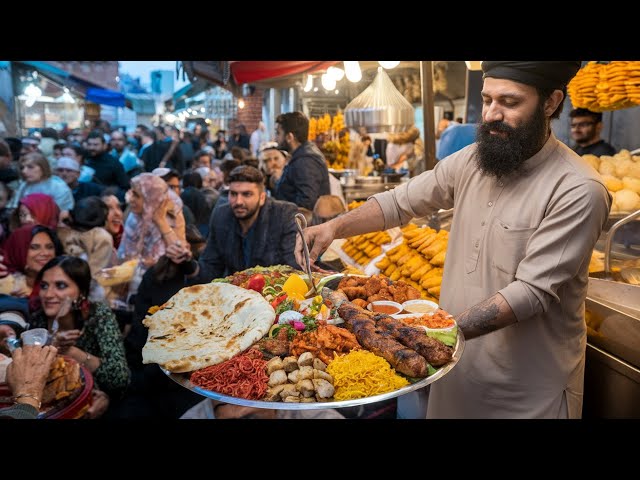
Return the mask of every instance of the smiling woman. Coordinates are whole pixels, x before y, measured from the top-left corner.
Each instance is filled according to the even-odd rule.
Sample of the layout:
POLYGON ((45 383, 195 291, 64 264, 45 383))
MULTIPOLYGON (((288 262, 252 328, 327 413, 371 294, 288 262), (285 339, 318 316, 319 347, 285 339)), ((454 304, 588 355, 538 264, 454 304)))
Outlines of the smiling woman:
POLYGON ((37 294, 38 286, 35 280, 37 275, 47 262, 63 251, 62 246, 55 232, 47 227, 39 225, 26 225, 15 230, 6 241, 3 252, 5 264, 10 274, 15 277, 15 285, 11 295, 19 297, 24 297, 37 294))
MULTIPOLYGON (((32 317, 32 328, 47 328, 53 335, 52 345, 58 348, 59 353, 69 356, 88 369, 93 375, 99 388, 107 393, 111 398, 119 397, 129 383, 130 373, 124 353, 124 347, 119 328, 112 311, 105 304, 89 302, 88 297, 91 278, 91 272, 87 262, 78 257, 66 256, 59 256, 47 262, 40 272, 36 280, 40 287, 39 296, 42 308, 37 309, 32 317)), ((91 419, 103 415, 109 404, 108 400, 104 402, 94 402, 87 413, 91 419)))

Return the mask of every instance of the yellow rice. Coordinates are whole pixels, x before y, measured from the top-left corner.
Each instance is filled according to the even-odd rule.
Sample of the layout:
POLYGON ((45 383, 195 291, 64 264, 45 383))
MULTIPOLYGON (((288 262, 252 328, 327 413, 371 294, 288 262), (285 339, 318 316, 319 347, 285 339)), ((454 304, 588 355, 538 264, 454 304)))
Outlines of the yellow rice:
POLYGON ((348 400, 372 396, 395 390, 409 384, 407 380, 395 373, 387 361, 371 352, 363 350, 353 350, 347 354, 335 357, 327 367, 327 372, 333 377, 335 390, 334 400, 348 400))

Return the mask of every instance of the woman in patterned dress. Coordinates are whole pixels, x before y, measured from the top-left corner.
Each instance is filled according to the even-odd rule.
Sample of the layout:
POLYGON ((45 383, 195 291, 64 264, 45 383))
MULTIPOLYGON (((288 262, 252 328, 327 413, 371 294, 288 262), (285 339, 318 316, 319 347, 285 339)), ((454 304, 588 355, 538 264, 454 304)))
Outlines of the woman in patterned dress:
POLYGON ((31 328, 47 328, 53 335, 52 345, 57 347, 59 353, 71 357, 79 363, 87 367, 92 374, 99 390, 94 393, 94 401, 87 416, 94 418, 102 415, 108 407, 109 399, 117 399, 121 397, 130 381, 130 371, 126 361, 123 343, 115 316, 105 304, 88 300, 91 277, 89 265, 81 258, 63 255, 52 259, 42 268, 36 280, 40 287, 39 295, 40 307, 32 316, 31 328))

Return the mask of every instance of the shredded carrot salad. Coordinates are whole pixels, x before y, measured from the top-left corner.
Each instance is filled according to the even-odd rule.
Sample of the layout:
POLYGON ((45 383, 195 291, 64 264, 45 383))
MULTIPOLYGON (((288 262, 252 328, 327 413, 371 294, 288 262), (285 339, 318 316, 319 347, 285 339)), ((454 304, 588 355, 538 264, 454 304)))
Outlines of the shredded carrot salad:
POLYGON ((246 352, 239 354, 224 362, 201 369, 193 372, 190 379, 192 384, 201 388, 231 396, 251 400, 259 400, 264 396, 267 390, 267 383, 269 378, 266 374, 265 367, 266 363, 261 352, 251 349, 246 352))

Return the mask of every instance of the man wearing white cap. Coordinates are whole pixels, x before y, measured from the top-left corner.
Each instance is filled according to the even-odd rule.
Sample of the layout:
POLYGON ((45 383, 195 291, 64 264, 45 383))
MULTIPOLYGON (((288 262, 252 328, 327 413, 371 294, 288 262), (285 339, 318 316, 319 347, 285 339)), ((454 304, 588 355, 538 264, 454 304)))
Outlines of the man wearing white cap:
POLYGON ((104 187, 93 182, 79 182, 80 170, 81 170, 80 165, 76 160, 69 157, 59 157, 57 164, 56 173, 69 187, 72 191, 74 199, 76 203, 81 199, 86 197, 95 195, 99 196, 101 194, 104 187))

